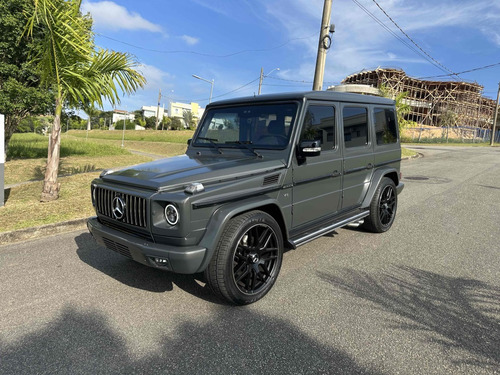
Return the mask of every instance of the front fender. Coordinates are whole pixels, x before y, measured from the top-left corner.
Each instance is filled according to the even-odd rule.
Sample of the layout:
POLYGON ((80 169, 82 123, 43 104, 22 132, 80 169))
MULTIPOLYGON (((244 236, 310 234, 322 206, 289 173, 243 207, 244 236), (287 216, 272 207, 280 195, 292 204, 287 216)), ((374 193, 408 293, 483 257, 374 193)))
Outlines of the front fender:
POLYGON ((253 197, 245 200, 226 204, 218 208, 212 215, 206 228, 205 234, 198 245, 207 249, 204 259, 197 272, 203 272, 208 265, 214 253, 223 231, 230 219, 240 214, 269 205, 279 206, 276 200, 271 198, 264 199, 261 195, 260 197, 253 197))

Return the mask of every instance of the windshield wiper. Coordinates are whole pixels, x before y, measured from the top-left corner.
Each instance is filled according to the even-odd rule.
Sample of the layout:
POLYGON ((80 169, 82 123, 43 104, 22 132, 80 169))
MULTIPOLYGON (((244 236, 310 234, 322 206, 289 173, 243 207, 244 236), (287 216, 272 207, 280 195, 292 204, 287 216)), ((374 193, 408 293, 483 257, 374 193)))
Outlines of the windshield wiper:
POLYGON ((249 150, 255 155, 260 158, 262 158, 262 155, 256 151, 250 146, 252 143, 252 141, 227 141, 224 143, 229 144, 236 144, 241 145, 248 149, 249 150))
POLYGON ((215 142, 218 142, 218 139, 212 138, 202 137, 198 137, 195 139, 200 140, 204 140, 209 141, 211 146, 215 148, 219 153, 219 154, 223 154, 222 150, 219 147, 215 142))

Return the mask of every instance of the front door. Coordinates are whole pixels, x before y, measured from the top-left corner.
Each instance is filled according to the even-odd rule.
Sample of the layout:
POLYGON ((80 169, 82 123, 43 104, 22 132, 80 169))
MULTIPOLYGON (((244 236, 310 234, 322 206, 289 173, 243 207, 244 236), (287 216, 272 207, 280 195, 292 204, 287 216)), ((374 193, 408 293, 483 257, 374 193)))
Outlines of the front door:
POLYGON ((317 219, 321 220, 336 213, 340 209, 342 190, 342 154, 338 143, 336 114, 338 106, 331 103, 327 105, 313 102, 308 104, 301 131, 300 141, 307 140, 321 140, 321 155, 304 158, 295 157, 293 163, 293 211, 292 228, 297 229, 317 219))

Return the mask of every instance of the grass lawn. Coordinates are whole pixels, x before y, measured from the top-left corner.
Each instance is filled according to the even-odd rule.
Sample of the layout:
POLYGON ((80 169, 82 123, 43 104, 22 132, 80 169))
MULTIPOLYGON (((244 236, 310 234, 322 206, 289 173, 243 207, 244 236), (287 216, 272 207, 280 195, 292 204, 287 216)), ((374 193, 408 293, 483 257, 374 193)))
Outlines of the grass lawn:
MULTIPOLYGON (((125 141, 140 141, 157 142, 180 143, 186 145, 188 139, 193 138, 194 131, 190 130, 175 131, 169 130, 170 131, 152 130, 125 130, 125 141)), ((112 131, 106 130, 90 130, 87 135, 87 131, 79 130, 71 130, 65 134, 80 138, 118 140, 121 142, 123 134, 123 130, 116 130, 112 131)))
POLYGON ((6 202, 4 207, 0 207, 0 232, 4 232, 13 230, 26 228, 92 216, 94 212, 91 202, 90 193, 90 182, 100 174, 97 172, 80 174, 69 177, 65 177, 58 179, 61 184, 60 197, 57 201, 42 203, 39 201, 43 182, 34 182, 7 190, 5 193, 6 202))

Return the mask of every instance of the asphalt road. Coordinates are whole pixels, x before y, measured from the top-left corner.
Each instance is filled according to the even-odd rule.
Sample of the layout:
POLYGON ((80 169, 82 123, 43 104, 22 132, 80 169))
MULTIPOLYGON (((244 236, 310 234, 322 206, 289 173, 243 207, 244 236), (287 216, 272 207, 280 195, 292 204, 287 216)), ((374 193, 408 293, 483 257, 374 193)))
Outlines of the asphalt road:
POLYGON ((500 148, 419 148, 425 157, 404 162, 402 170, 406 187, 400 198, 396 222, 388 233, 377 235, 347 227, 285 254, 283 267, 275 287, 262 301, 247 307, 231 307, 214 298, 204 284, 191 276, 173 275, 142 266, 95 245, 89 234, 84 230, 0 248, 0 374, 270 374, 494 374, 500 372, 500 148))

